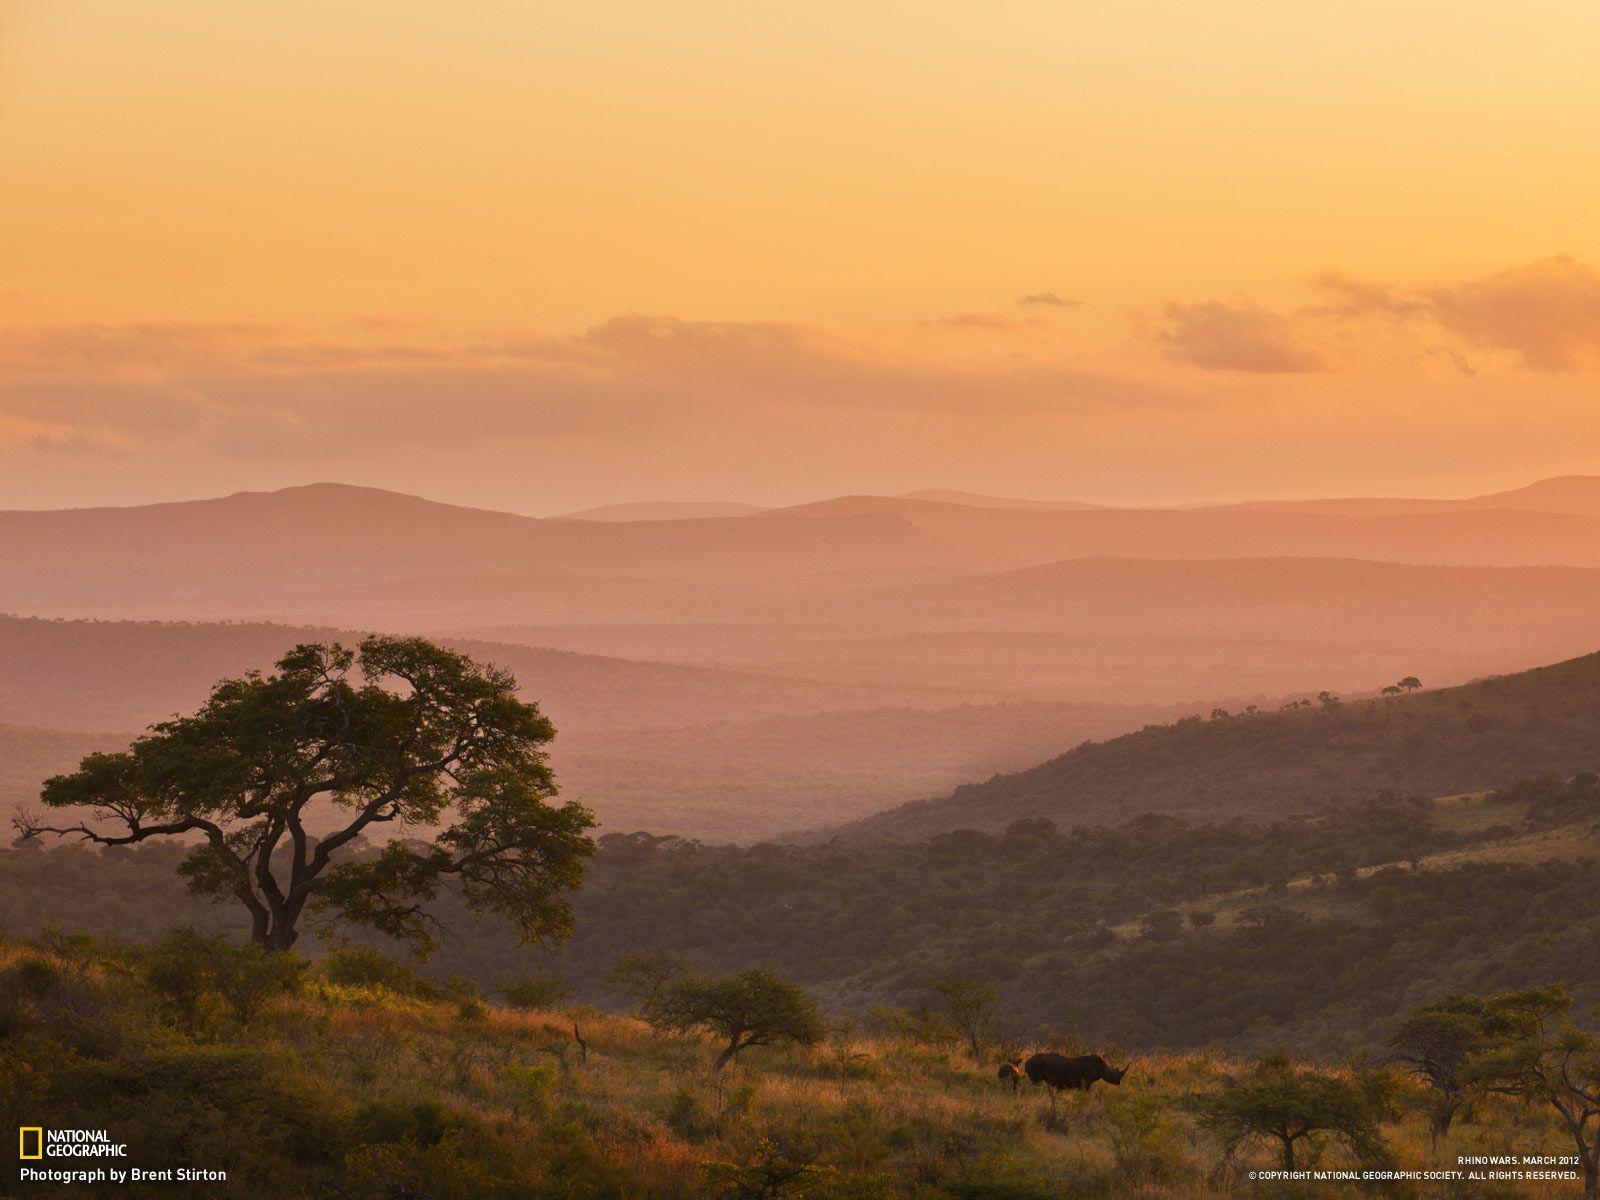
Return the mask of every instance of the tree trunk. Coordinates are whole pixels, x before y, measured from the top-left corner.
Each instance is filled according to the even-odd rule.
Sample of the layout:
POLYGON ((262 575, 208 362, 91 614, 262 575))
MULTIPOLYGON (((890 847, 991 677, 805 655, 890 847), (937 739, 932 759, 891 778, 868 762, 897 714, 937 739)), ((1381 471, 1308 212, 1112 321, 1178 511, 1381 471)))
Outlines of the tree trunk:
POLYGON ((1283 1159, 1284 1169, 1291 1172, 1296 1169, 1294 1139, 1286 1135, 1280 1135, 1283 1148, 1283 1159))
POLYGON ((291 923, 285 922, 271 922, 258 931, 254 939, 266 950, 274 952, 286 951, 292 947, 299 935, 291 923))
POLYGON ((1430 1126, 1430 1149, 1436 1156, 1440 1140, 1449 1134, 1458 1107, 1447 1103, 1435 1109, 1430 1126))
POLYGON ((727 1046, 719 1055, 714 1064, 714 1070, 720 1072, 734 1057, 742 1048, 740 1040, 737 1036, 732 1038, 727 1046))

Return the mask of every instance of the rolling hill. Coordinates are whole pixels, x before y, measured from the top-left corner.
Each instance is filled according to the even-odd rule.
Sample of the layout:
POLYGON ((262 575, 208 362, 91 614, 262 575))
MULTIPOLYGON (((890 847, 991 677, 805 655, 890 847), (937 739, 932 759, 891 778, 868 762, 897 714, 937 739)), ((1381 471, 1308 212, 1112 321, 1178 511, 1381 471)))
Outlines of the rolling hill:
MULTIPOLYGON (((883 686, 838 687, 779 676, 585 655, 476 639, 457 639, 456 648, 509 669, 558 725, 551 757, 565 793, 589 803, 607 827, 679 833, 712 841, 758 840, 822 821, 845 821, 985 775, 1028 765, 1065 741, 1114 734, 1193 711, 1193 707, 1083 703, 951 705, 948 696, 883 686)), ((68 621, 0 617, 0 813, 35 803, 43 778, 71 768, 90 749, 119 749, 151 722, 196 706, 218 678, 268 666, 296 641, 337 639, 352 644, 361 634, 332 628, 271 625, 68 621)))
POLYGON ((1046 818, 1062 826, 1111 823, 1145 813, 1169 813, 1193 819, 1240 817, 1262 820, 1362 801, 1381 793, 1434 796, 1500 787, 1546 771, 1569 774, 1600 769, 1600 653, 1542 668, 1414 695, 1204 720, 1194 718, 1084 745, 1029 770, 958 788, 948 796, 907 804, 844 827, 843 836, 915 841, 958 829, 999 830, 1019 819, 1046 818))
POLYGON ((1600 643, 1600 571, 1575 568, 1434 567, 1331 559, 1158 560, 1099 558, 1073 560, 1005 572, 947 572, 906 579, 797 580, 767 594, 704 596, 689 610, 690 592, 655 595, 656 613, 637 608, 627 620, 604 620, 598 610, 540 623, 438 627, 495 638, 631 657, 655 656, 871 686, 892 682, 977 701, 1094 699, 1122 703, 1178 703, 1222 696, 1272 696, 1309 690, 1365 691, 1406 673, 1449 683, 1583 654, 1600 643))
POLYGON ((678 520, 744 516, 767 510, 765 506, 725 501, 685 502, 663 501, 647 501, 609 504, 562 514, 551 519, 610 522, 678 520))
POLYGON ((444 504, 375 489, 323 484, 199 501, 131 507, 0 513, 0 604, 6 611, 68 616, 273 619, 340 624, 381 619, 413 624, 424 616, 478 623, 549 620, 552 603, 599 619, 635 619, 644 598, 661 588, 676 620, 710 600, 713 616, 768 602, 775 589, 802 610, 812 590, 808 580, 898 571, 1000 571, 1097 556, 1156 558, 1329 557, 1416 564, 1600 566, 1600 514, 1588 511, 1589 480, 1553 480, 1522 490, 1557 512, 1465 502, 1449 509, 1356 515, 1259 507, 1179 510, 1016 508, 903 497, 851 496, 742 516, 683 519, 539 519, 444 504))
POLYGON ((566 576, 641 581, 687 578, 702 581, 803 574, 867 567, 1012 565, 1002 552, 948 544, 891 513, 865 513, 845 523, 790 517, 768 526, 737 517, 686 521, 609 522, 538 519, 442 504, 377 489, 321 484, 266 493, 241 493, 220 499, 136 507, 0 512, 0 600, 8 611, 80 616, 238 617, 270 614, 356 584, 402 595, 414 583, 451 581, 463 589, 482 579, 487 563, 513 575, 504 586, 521 588, 566 576))
POLYGON ((1265 500, 1218 507, 1354 515, 1410 514, 1493 509, 1533 511, 1577 515, 1600 515, 1600 476, 1570 475, 1540 480, 1524 487, 1459 499, 1380 498, 1358 497, 1283 501, 1265 500))
POLYGON ((1024 565, 1077 557, 1106 556, 1189 559, 1260 557, 1333 557, 1419 564, 1600 566, 1600 515, 1491 507, 1361 514, 1252 507, 1152 509, 1021 510, 898 497, 848 496, 762 513, 752 519, 758 523, 800 518, 895 516, 943 542, 974 550, 984 548, 1024 565))
MULTIPOLYGON (((0 617, 0 722, 69 729, 136 729, 199 703, 217 678, 267 666, 296 642, 324 640, 358 641, 362 634, 348 629, 252 623, 120 622, 0 617)), ((509 669, 562 729, 676 725, 801 713, 844 706, 847 696, 869 705, 907 702, 908 694, 892 689, 846 693, 823 684, 759 674, 594 656, 528 646, 460 638, 451 645, 477 658, 509 669)))

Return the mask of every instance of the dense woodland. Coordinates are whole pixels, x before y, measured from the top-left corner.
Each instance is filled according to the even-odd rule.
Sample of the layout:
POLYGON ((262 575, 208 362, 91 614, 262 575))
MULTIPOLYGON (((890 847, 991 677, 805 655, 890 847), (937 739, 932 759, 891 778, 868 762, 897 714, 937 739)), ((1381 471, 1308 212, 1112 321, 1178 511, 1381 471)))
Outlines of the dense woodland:
MULTIPOLYGON (((879 1005, 913 1006, 927 1000, 929 979, 955 967, 996 987, 1002 1020, 1019 1035, 1057 1028, 1138 1048, 1205 1045, 1333 1051, 1373 1043, 1387 1018, 1418 997, 1458 990, 1496 990, 1563 978, 1583 1001, 1600 1001, 1600 794, 1589 775, 1572 782, 1548 775, 1482 798, 1461 801, 1385 798, 1294 821, 1189 824, 1172 816, 1148 816, 1114 827, 1057 828, 1045 820, 1020 820, 998 836, 969 830, 914 844, 843 841, 814 846, 711 846, 648 835, 606 835, 574 904, 576 932, 558 955, 520 949, 508 931, 454 907, 445 916, 450 933, 426 969, 490 982, 510 969, 535 968, 556 972, 576 996, 602 1005, 620 1002, 604 981, 620 954, 664 950, 711 970, 768 964, 816 989, 832 1008, 864 1015, 879 1005)), ((179 847, 154 845, 134 849, 20 848, 0 853, 0 913, 15 934, 52 922, 64 928, 144 940, 182 922, 238 932, 237 916, 188 897, 175 873, 179 847)))

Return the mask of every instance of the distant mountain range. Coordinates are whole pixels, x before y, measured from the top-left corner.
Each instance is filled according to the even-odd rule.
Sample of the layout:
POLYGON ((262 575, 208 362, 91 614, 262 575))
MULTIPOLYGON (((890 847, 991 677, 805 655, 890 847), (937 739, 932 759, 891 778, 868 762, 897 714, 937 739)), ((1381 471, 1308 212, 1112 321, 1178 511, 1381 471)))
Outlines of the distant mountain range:
POLYGON ((821 706, 1020 701, 1194 702, 1215 696, 1368 687, 1401 670, 1452 681, 1582 653, 1600 642, 1600 516, 1494 505, 1581 505, 1600 479, 1555 480, 1445 511, 1352 515, 1250 508, 1168 510, 999 508, 904 497, 853 496, 746 516, 644 521, 544 520, 446 505, 371 489, 324 485, 138 508, 0 513, 0 611, 72 617, 254 621, 415 631, 808 680, 860 698, 821 706))
POLYGON ((0 513, 0 611, 19 615, 0 623, 0 723, 49 731, 129 731, 198 702, 215 678, 267 664, 294 640, 363 628, 429 634, 511 668, 558 722, 564 777, 611 820, 704 836, 755 837, 855 817, 998 771, 1015 770, 1087 737, 1103 737, 1184 713, 1322 691, 1363 692, 1408 673, 1442 685, 1583 654, 1600 646, 1600 478, 1569 477, 1463 501, 1337 500, 1140 510, 940 492, 842 497, 770 511, 742 505, 622 505, 547 520, 443 504, 391 492, 331 484, 140 507, 0 513))
POLYGON ((610 504, 559 515, 551 519, 611 522, 680 520, 744 516, 768 510, 762 506, 733 502, 673 502, 661 501, 610 504))
POLYGON ((606 619, 656 590, 703 587, 744 598, 767 583, 807 596, 814 575, 879 583, 883 572, 1007 570, 1093 556, 1156 558, 1333 557, 1419 564, 1600 567, 1600 478, 1554 480, 1443 509, 1342 513, 1261 505, 1185 510, 1015 508, 904 497, 851 496, 737 517, 706 516, 691 520, 540 519, 442 504, 380 490, 325 484, 202 501, 134 507, 0 513, 0 606, 13 611, 86 616, 286 617, 342 620, 346 602, 368 604, 381 595, 399 620, 442 615, 451 604, 416 599, 444 588, 459 614, 498 620, 508 597, 528 602, 522 617, 538 619, 553 597, 606 619))

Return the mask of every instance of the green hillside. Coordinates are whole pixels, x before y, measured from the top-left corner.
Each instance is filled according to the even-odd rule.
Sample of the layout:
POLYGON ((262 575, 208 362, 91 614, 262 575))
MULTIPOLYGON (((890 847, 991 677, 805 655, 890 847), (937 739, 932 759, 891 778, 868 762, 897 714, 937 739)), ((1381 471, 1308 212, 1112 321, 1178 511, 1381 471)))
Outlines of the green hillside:
POLYGON ((1263 713, 1241 713, 1151 727, 1104 742, 1090 742, 1026 771, 959 788, 947 796, 904 805, 844 827, 843 836, 915 840, 962 828, 996 831, 1020 818, 1049 818, 1064 826, 1113 822, 1149 811, 1207 819, 1239 816, 1262 820, 1367 799, 1380 791, 1429 796, 1493 789, 1550 769, 1567 775, 1600 767, 1600 657, 1599 653, 1528 671, 1418 694, 1263 713))
MULTIPOLYGON (((455 972, 487 984, 509 969, 554 970, 584 1000, 607 1006, 620 1002, 605 980, 620 954, 664 951, 718 972, 766 963, 813 988, 837 1011, 865 1015, 879 1005, 916 1006, 937 974, 955 968, 996 988, 1001 1019, 1018 1037, 1067 1028, 1134 1047, 1261 1049, 1283 1044, 1325 1053, 1374 1046, 1387 1019, 1421 995, 1520 988, 1562 978, 1585 1003, 1600 1002, 1600 782, 1589 776, 1570 782, 1549 776, 1473 800, 1373 800, 1317 816, 1266 822, 1190 822, 1150 815, 1116 826, 1061 830, 1044 820, 1019 821, 999 835, 966 830, 915 844, 841 840, 817 846, 713 846, 645 835, 605 835, 574 903, 575 933, 559 955, 521 949, 509 930, 446 903, 442 946, 426 969, 436 977, 455 972)), ((154 844, 100 853, 74 846, 0 850, 0 913, 15 934, 49 924, 145 940, 183 922, 242 936, 242 915, 189 898, 176 874, 180 847, 154 844)))

